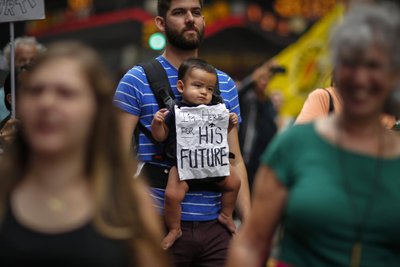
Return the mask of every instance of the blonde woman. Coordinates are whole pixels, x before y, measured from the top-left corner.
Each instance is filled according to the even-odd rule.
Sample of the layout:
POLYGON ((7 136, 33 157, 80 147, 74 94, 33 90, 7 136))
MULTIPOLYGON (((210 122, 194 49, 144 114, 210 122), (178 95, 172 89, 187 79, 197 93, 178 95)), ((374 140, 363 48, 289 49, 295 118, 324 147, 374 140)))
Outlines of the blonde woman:
POLYGON ((167 258, 159 246, 161 239, 161 231, 155 214, 146 193, 146 189, 139 180, 133 180, 131 176, 133 167, 128 169, 127 160, 122 156, 117 124, 112 104, 113 86, 106 71, 95 52, 85 46, 75 43, 64 43, 51 46, 47 52, 39 58, 30 71, 25 75, 20 88, 17 107, 20 121, 20 128, 13 144, 6 152, 0 166, 0 266, 169 266, 167 258))

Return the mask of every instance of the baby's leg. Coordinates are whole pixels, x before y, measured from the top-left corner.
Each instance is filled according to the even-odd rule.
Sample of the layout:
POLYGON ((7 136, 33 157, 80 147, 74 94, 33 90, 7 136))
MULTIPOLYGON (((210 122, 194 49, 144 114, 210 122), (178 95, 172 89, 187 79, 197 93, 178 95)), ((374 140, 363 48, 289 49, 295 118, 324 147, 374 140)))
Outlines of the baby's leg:
POLYGON ((188 184, 184 181, 180 181, 178 172, 175 166, 170 169, 168 181, 165 193, 165 221, 169 231, 167 235, 162 242, 162 248, 166 250, 173 245, 176 240, 182 235, 181 226, 181 203, 185 195, 188 190, 188 184))
POLYGON ((228 176, 222 181, 217 184, 222 190, 222 194, 221 203, 222 206, 220 214, 218 218, 219 222, 226 226, 232 233, 236 233, 236 227, 232 217, 241 183, 240 178, 236 174, 232 167, 230 167, 230 175, 228 176))

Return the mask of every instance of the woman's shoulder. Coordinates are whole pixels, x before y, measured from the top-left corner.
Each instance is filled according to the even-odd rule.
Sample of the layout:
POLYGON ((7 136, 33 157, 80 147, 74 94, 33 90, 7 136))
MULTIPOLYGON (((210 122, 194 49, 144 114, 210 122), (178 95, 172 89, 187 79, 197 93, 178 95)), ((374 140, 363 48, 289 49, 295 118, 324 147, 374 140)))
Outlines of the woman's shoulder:
POLYGON ((309 133, 314 131, 315 122, 313 121, 314 122, 310 122, 302 124, 296 124, 283 131, 282 134, 284 134, 294 136, 299 135, 297 134, 309 133))
POLYGON ((297 144, 307 142, 305 141, 309 139, 313 140, 315 136, 315 127, 314 122, 311 122, 303 124, 298 124, 294 125, 289 128, 278 134, 277 135, 275 139, 279 142, 282 143, 297 144))
POLYGON ((329 95, 330 93, 331 95, 335 94, 335 92, 332 87, 327 87, 329 88, 319 88, 315 89, 309 93, 309 97, 318 97, 327 98, 329 95))

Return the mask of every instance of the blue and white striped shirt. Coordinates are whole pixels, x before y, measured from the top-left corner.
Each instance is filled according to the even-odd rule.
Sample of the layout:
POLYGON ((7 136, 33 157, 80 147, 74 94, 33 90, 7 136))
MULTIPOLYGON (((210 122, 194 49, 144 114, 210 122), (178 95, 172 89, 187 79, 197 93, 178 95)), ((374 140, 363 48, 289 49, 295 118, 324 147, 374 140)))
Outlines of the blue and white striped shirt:
MULTIPOLYGON (((156 99, 148 83, 148 81, 143 69, 139 66, 135 66, 124 75, 119 84, 115 93, 114 100, 114 104, 119 108, 131 114, 139 117, 139 122, 150 130, 152 120, 154 115, 159 109, 156 99)), ((221 194, 217 192, 200 192, 196 191, 187 193, 182 203, 182 221, 204 221, 216 219, 221 207, 221 194)), ((238 114, 240 123, 240 111, 237 90, 234 81, 226 74, 218 70, 219 87, 226 106, 230 111, 238 114)), ((138 159, 141 161, 159 165, 163 165, 158 162, 153 161, 153 156, 162 154, 163 150, 162 146, 153 144, 144 134, 140 133, 138 143, 138 159)), ((176 87, 178 71, 164 57, 160 56, 156 58, 163 66, 167 74, 172 89, 177 100, 181 100, 181 96, 176 87)), ((153 188, 152 192, 152 196, 156 201, 156 205, 162 212, 164 205, 164 190, 153 188)))

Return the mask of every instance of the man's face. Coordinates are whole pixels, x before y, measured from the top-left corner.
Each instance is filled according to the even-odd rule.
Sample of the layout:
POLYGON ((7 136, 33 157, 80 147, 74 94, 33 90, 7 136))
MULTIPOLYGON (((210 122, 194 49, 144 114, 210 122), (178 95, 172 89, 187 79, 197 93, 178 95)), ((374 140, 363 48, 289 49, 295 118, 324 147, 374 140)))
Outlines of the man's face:
POLYGON ((31 44, 21 44, 16 47, 15 54, 15 64, 17 68, 28 65, 34 60, 38 53, 38 50, 35 45, 31 44))
POLYGON ((199 0, 176 0, 171 2, 171 6, 166 15, 165 22, 165 32, 168 42, 172 45, 180 49, 187 50, 192 50, 198 48, 204 36, 204 30, 205 24, 199 0))

